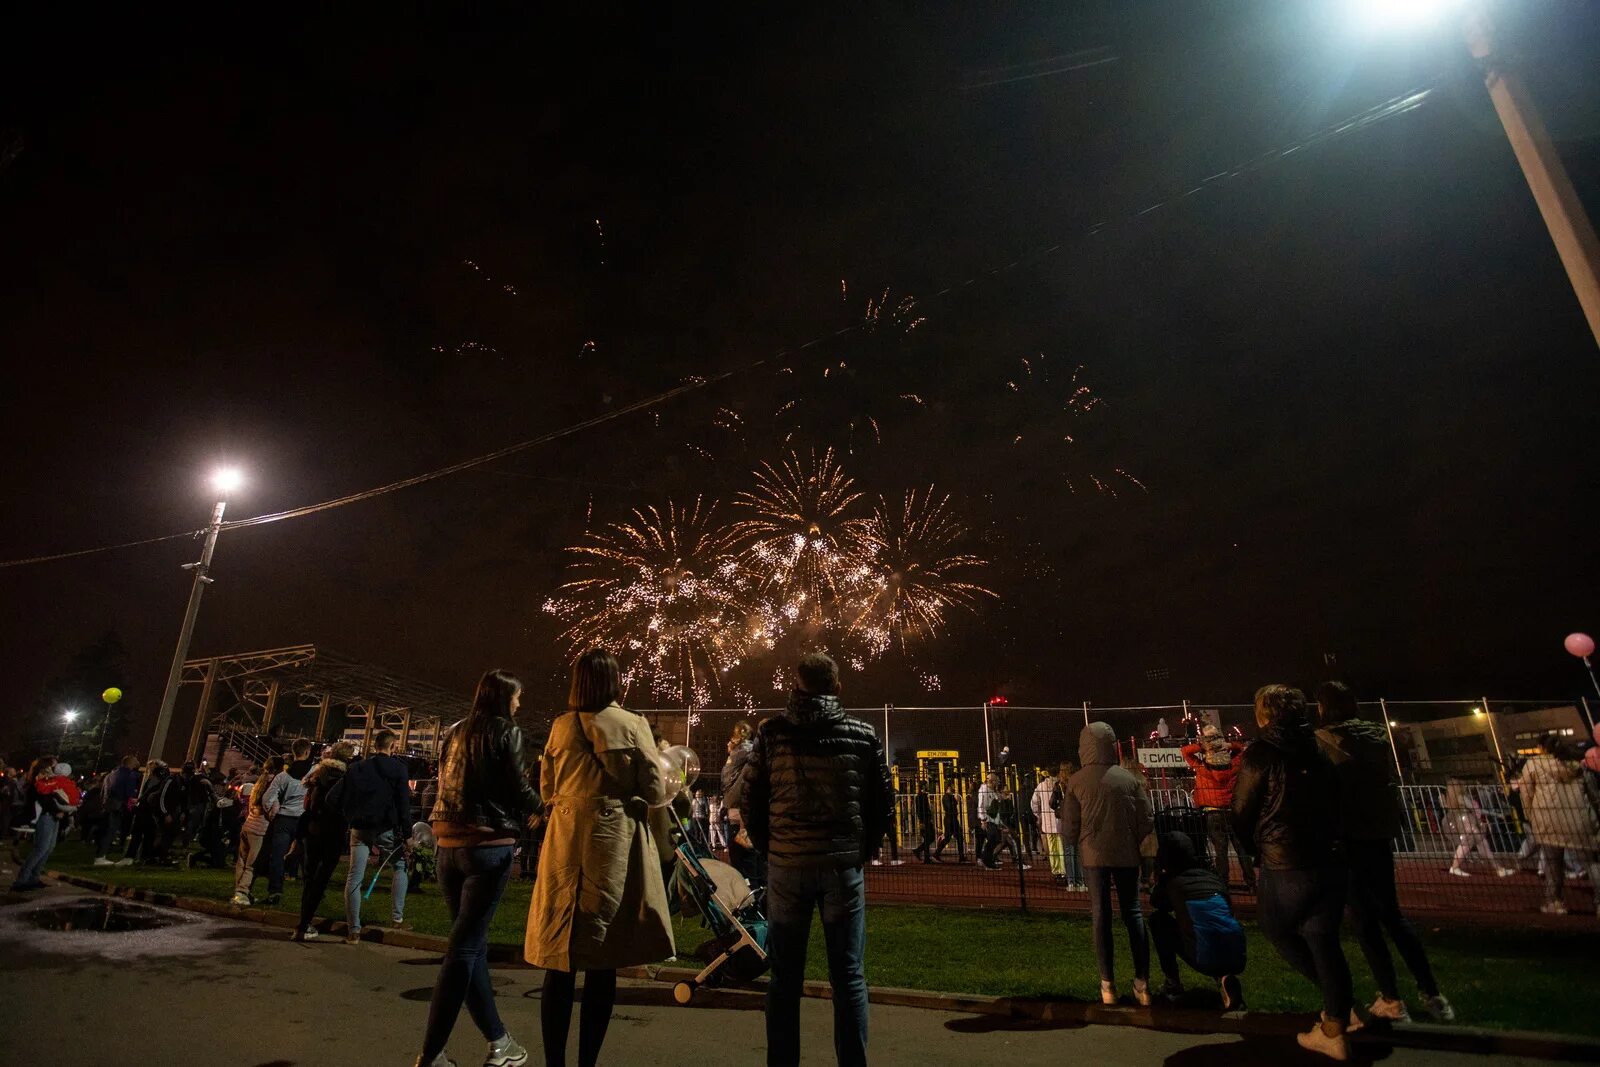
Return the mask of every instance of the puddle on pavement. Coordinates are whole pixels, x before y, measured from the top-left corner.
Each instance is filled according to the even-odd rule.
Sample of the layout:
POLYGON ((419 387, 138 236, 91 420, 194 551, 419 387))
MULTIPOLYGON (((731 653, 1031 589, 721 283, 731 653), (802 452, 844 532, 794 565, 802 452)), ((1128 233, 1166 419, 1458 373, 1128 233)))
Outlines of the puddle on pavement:
POLYGON ((174 919, 149 907, 115 900, 79 901, 51 907, 41 908, 26 913, 23 917, 27 924, 45 930, 60 931, 116 933, 164 928, 174 924, 174 919))

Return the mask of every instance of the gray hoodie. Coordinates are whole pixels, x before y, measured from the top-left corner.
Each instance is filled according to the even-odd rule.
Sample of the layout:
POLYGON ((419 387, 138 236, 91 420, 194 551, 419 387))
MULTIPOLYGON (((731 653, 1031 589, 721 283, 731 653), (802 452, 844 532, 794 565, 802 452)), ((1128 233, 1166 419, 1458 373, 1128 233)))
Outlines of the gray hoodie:
POLYGON ((1153 829, 1153 812, 1149 795, 1136 775, 1118 766, 1115 732, 1109 724, 1099 721, 1085 726, 1080 735, 1079 753, 1081 769, 1071 776, 1062 797, 1061 816, 1063 840, 1078 843, 1080 860, 1084 867, 1113 867, 1136 868, 1140 866, 1140 843, 1153 829))

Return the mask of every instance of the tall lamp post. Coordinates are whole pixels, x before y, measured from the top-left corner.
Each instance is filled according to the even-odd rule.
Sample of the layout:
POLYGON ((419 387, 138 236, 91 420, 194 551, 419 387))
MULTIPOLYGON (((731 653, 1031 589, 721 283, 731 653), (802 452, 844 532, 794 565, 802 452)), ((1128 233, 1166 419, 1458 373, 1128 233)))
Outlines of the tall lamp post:
POLYGON ((208 574, 224 514, 227 495, 242 484, 242 474, 234 468, 225 468, 214 473, 211 484, 220 497, 215 506, 207 530, 200 560, 196 563, 185 564, 184 568, 193 572, 193 583, 174 656, 167 679, 148 757, 152 760, 160 759, 170 727, 183 665, 187 658, 204 588, 213 581, 208 574))
POLYGON ((1485 85, 1596 341, 1600 345, 1600 243, 1518 69, 1500 49, 1485 0, 1358 0, 1369 21, 1385 28, 1425 25, 1449 14, 1464 14, 1463 29, 1469 51, 1480 66, 1485 85))
POLYGON ((62 751, 65 747, 69 729, 78 716, 77 710, 67 710, 62 713, 63 727, 57 755, 59 760, 62 751))

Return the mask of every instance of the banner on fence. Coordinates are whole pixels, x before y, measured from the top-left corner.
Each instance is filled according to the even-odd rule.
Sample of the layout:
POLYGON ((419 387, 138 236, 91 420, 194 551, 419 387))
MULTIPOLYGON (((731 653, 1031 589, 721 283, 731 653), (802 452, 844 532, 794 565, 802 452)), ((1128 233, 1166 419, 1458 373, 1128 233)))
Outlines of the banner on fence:
POLYGON ((1142 748, 1138 750, 1138 759, 1143 767, 1154 770, 1186 769, 1187 765, 1179 748, 1142 748))

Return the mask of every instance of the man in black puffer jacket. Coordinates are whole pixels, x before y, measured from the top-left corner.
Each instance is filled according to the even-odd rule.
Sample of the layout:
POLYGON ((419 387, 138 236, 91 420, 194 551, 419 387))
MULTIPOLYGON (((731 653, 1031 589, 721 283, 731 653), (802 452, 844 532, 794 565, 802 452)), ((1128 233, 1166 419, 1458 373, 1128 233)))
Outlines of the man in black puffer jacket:
POLYGON ((799 1062, 799 1005, 812 915, 820 906, 835 1006, 835 1047, 840 1067, 865 1066, 868 1022, 867 989, 864 974, 864 861, 888 827, 893 805, 893 791, 882 745, 868 724, 845 715, 840 704, 837 664, 823 653, 805 655, 797 668, 797 685, 784 714, 763 722, 732 796, 756 850, 767 854, 770 982, 767 997, 768 1067, 796 1067, 799 1062))

